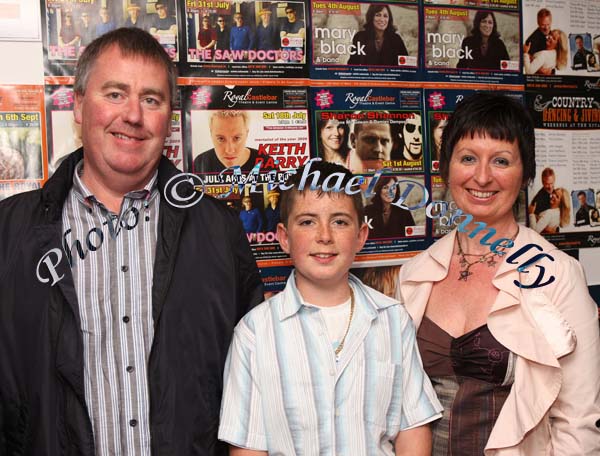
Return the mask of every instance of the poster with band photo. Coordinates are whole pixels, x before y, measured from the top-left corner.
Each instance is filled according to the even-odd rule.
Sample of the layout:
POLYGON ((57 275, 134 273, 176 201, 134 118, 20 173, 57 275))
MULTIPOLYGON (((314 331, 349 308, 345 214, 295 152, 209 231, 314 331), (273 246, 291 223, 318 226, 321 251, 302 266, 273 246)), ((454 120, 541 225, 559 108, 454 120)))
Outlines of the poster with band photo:
POLYGON ((308 19, 307 2, 299 1, 274 2, 270 1, 210 0, 190 0, 185 2, 187 54, 185 64, 181 65, 181 76, 195 77, 286 78, 308 78, 306 34, 309 29, 308 19))
POLYGON ((345 2, 311 1, 312 41, 311 77, 317 79, 391 80, 417 80, 419 76, 419 17, 417 1, 363 2, 345 2))
POLYGON ((87 45, 96 38, 119 27, 134 27, 146 30, 160 43, 174 62, 179 62, 179 6, 177 0, 106 0, 102 2, 86 0, 41 0, 42 13, 43 43, 46 76, 73 76, 77 60, 87 45))

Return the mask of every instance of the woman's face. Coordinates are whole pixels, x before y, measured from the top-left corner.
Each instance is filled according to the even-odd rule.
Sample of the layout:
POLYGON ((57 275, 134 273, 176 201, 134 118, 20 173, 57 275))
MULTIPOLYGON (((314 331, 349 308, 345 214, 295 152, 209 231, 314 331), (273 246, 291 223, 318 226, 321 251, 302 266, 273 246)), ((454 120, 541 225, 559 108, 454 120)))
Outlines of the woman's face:
POLYGON ((555 30, 550 33, 546 38, 546 49, 548 50, 552 50, 556 49, 560 38, 560 36, 559 32, 555 30))
POLYGON ((465 213, 472 215, 475 221, 482 221, 490 225, 503 224, 514 219, 512 208, 519 194, 523 181, 523 166, 517 141, 511 142, 492 139, 484 135, 475 135, 472 139, 470 133, 457 142, 453 150, 449 165, 448 186, 458 207, 465 213))
POLYGON ((494 21, 491 15, 488 15, 481 20, 479 27, 480 32, 482 36, 486 37, 490 37, 492 33, 494 26, 494 21))
POLYGON ((389 21, 389 14, 386 8, 383 8, 382 10, 376 13, 375 13, 373 21, 374 28, 379 31, 384 31, 387 29, 389 21))
POLYGON ((384 203, 390 204, 394 201, 396 194, 396 189, 395 185, 396 183, 396 179, 391 179, 381 188, 379 196, 384 203))
POLYGON ((343 127, 338 120, 332 119, 334 120, 328 120, 324 127, 322 128, 321 133, 321 141, 324 147, 332 150, 337 151, 341 148, 341 145, 344 140, 344 131, 343 127))
POLYGON ((558 191, 556 189, 550 196, 550 208, 558 208, 560 203, 560 195, 558 191))

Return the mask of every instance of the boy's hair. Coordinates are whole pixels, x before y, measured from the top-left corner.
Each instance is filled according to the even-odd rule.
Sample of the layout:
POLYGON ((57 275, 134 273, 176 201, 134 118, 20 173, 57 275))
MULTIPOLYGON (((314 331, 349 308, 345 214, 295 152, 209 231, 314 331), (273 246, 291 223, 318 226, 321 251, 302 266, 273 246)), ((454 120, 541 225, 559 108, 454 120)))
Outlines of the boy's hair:
POLYGON ((350 195, 345 193, 344 189, 346 185, 354 176, 348 169, 343 166, 329 162, 317 160, 310 162, 310 178, 306 180, 304 188, 300 189, 298 188, 301 182, 303 174, 306 164, 296 169, 296 173, 289 176, 286 181, 286 185, 292 187, 282 191, 280 199, 280 215, 282 223, 286 226, 295 201, 298 195, 311 191, 315 191, 320 196, 324 193, 330 193, 340 197, 347 197, 351 198, 356 212, 359 228, 364 221, 364 207, 361 192, 350 195), (337 192, 328 190, 324 191, 322 188, 323 183, 327 177, 335 174, 342 174, 341 191, 337 192), (314 182, 318 186, 317 190, 310 190, 314 182), (318 176, 313 182, 312 176, 318 176))

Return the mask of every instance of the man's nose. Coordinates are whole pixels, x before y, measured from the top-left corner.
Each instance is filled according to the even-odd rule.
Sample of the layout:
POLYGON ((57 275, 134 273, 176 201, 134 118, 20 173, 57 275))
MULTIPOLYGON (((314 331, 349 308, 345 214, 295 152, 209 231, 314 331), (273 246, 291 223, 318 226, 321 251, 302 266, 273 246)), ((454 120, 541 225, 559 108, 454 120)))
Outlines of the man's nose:
POLYGON ((140 100, 135 97, 131 97, 127 99, 126 104, 124 108, 123 117, 126 122, 133 124, 140 124, 143 118, 142 109, 141 105, 140 100))

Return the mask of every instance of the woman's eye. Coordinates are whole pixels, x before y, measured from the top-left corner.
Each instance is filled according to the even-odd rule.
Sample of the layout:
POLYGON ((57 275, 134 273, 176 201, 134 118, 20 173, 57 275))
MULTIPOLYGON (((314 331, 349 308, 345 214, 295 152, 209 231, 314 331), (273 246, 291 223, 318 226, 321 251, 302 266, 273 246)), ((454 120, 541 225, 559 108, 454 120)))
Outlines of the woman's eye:
POLYGON ((473 163, 475 161, 475 157, 466 155, 461 158, 461 162, 466 163, 473 163))
POLYGON ((509 161, 505 158, 497 158, 495 161, 498 165, 503 166, 507 166, 509 165, 509 161))

